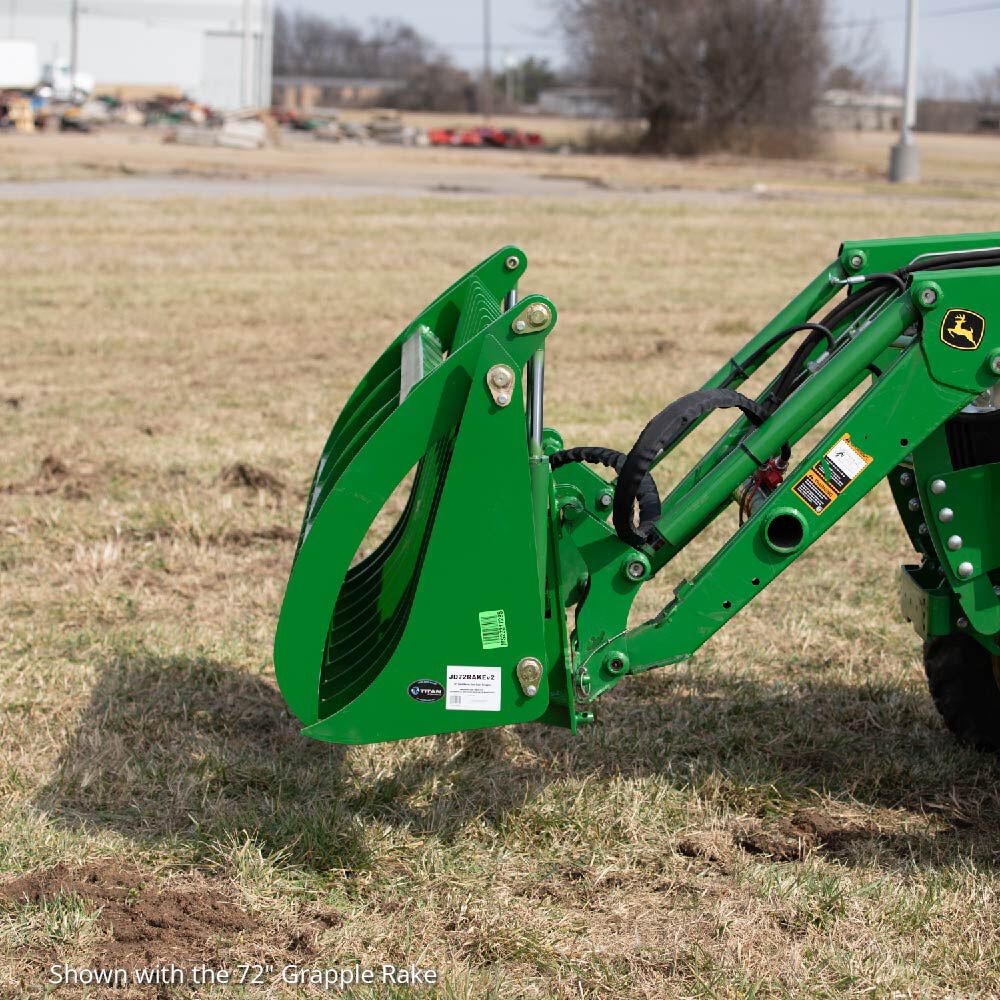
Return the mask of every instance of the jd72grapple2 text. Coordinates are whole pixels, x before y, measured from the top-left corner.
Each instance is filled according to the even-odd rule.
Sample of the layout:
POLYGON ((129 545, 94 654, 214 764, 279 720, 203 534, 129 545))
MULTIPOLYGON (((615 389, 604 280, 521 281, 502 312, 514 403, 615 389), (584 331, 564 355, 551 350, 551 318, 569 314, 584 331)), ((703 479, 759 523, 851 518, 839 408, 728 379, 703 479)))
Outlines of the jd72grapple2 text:
POLYGON ((554 304, 540 295, 517 298, 527 261, 521 249, 506 247, 478 265, 431 304, 385 351, 351 395, 333 428, 316 468, 277 631, 274 662, 282 694, 311 737, 339 743, 364 743, 537 721, 572 728, 593 720, 594 700, 627 676, 687 659, 880 482, 886 479, 917 557, 900 571, 902 610, 921 636, 932 696, 950 729, 983 748, 1000 748, 1000 645, 1000 398, 1000 233, 848 242, 831 263, 700 388, 669 405, 649 422, 628 454, 594 446, 566 446, 556 431, 543 425, 544 347, 558 320, 554 304), (629 628, 629 611, 638 591, 713 521, 733 506, 734 533, 655 617, 629 628), (662 500, 650 473, 708 414, 720 407, 732 411, 734 423, 662 500), (402 485, 410 492, 394 525, 370 551, 364 545, 377 514, 402 485), (791 459, 798 442, 848 396, 862 389, 846 414, 806 453, 791 459), (795 350, 756 396, 738 390, 787 343, 795 350))

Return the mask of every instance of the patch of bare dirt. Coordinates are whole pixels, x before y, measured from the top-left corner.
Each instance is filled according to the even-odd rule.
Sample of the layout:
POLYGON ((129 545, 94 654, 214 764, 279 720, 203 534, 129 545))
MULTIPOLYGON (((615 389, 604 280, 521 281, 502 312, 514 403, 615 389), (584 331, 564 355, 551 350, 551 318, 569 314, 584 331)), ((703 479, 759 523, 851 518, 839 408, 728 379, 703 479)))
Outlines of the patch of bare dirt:
POLYGON ((48 454, 40 461, 37 473, 29 479, 22 482, 6 484, 1 492, 40 495, 58 494, 68 499, 89 499, 96 480, 96 471, 91 465, 81 465, 74 469, 56 455, 48 454))
POLYGON ((298 531, 283 525, 273 525, 251 530, 235 529, 227 530, 221 538, 222 543, 236 547, 250 546, 258 542, 271 541, 295 541, 298 537, 298 531))
POLYGON ((732 852, 732 848, 721 831, 693 831, 678 840, 675 846, 676 851, 684 857, 703 860, 716 865, 724 863, 732 852))
POLYGON ((870 831, 854 822, 838 819, 818 809, 802 809, 774 824, 752 826, 743 830, 735 839, 738 846, 750 853, 763 856, 778 861, 791 861, 800 860, 817 850, 835 853, 844 850, 851 842, 870 836, 870 831))
POLYGON ((96 946, 94 958, 103 965, 132 969, 171 961, 180 964, 202 960, 214 942, 258 929, 258 925, 242 908, 219 893, 218 888, 206 884, 197 890, 165 889, 152 885, 149 876, 135 867, 108 862, 90 864, 74 869, 64 865, 26 875, 0 886, 0 898, 14 902, 37 904, 74 894, 98 912, 97 926, 108 935, 96 946))
POLYGON ((231 487, 248 489, 260 492, 269 493, 274 496, 279 496, 285 491, 285 483, 279 478, 268 471, 243 462, 238 462, 226 467, 221 470, 219 478, 223 485, 231 487))

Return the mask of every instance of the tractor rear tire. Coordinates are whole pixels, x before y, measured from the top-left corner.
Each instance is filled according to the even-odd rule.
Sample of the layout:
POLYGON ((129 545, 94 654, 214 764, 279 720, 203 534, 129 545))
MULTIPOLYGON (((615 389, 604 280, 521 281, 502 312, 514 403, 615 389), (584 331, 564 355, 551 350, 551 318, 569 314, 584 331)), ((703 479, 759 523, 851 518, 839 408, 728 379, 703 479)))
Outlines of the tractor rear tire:
POLYGON ((924 664, 932 699, 946 726, 961 741, 983 751, 1000 751, 1000 658, 994 656, 971 637, 959 633, 930 639, 924 646, 924 664))

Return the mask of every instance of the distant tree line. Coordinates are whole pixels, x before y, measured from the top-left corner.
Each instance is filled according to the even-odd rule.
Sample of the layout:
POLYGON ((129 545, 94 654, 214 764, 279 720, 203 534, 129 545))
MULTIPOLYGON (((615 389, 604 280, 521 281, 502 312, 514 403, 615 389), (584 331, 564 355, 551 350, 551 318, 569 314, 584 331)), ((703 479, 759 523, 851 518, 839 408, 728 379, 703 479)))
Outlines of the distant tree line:
POLYGON ((389 95, 393 103, 402 108, 433 110, 466 110, 475 100, 475 86, 467 73, 455 67, 444 53, 409 24, 395 20, 374 20, 365 28, 312 13, 279 9, 275 14, 273 67, 276 76, 299 76, 386 79, 400 81, 399 87, 389 95))
MULTIPOLYGON (((275 75, 399 80, 399 86, 387 94, 387 103, 403 109, 441 111, 475 111, 481 97, 479 82, 463 69, 456 67, 444 51, 406 22, 391 19, 373 20, 365 27, 303 11, 278 9, 275 16, 273 62, 275 75)), ((552 85, 557 79, 546 61, 529 57, 495 77, 496 106, 503 109, 506 98, 512 98, 511 103, 535 103, 541 88, 552 85)))

